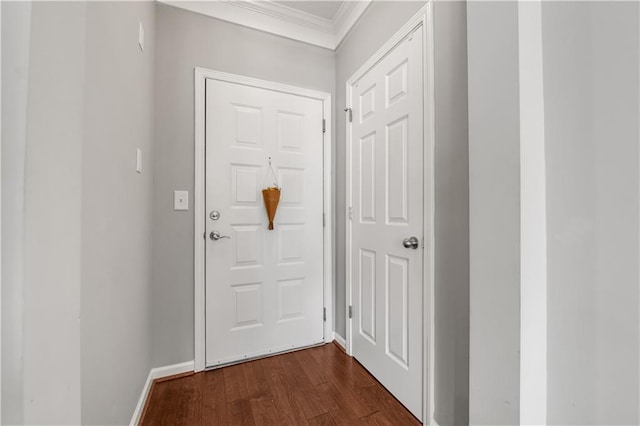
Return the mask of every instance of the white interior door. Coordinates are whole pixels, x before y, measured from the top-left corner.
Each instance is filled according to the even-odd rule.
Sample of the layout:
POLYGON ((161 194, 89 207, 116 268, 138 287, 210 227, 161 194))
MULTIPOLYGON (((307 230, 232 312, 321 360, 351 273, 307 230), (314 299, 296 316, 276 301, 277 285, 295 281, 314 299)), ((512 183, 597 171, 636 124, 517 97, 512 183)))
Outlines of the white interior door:
POLYGON ((352 122, 350 126, 350 206, 351 210, 350 272, 352 294, 351 349, 353 355, 395 396, 418 418, 422 420, 423 388, 423 159, 424 128, 423 85, 423 29, 419 28, 364 74, 351 88, 352 122), (411 236, 418 241, 417 245, 408 248, 411 236))
POLYGON ((205 330, 206 366, 210 367, 254 357, 323 342, 323 192, 322 130, 323 104, 320 100, 222 81, 206 79, 206 227, 205 330), (267 230, 268 222, 261 191, 274 182, 268 172, 269 156, 282 192, 273 230, 267 230), (214 230, 222 237, 216 240, 210 238, 214 230))

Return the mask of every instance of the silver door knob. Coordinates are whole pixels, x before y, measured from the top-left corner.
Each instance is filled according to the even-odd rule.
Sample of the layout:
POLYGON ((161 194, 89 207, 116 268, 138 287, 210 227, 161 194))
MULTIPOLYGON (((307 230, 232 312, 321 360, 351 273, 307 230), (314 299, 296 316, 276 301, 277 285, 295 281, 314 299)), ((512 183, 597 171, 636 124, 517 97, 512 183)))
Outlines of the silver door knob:
POLYGON ((210 239, 216 241, 220 239, 226 238, 230 239, 232 237, 228 236, 224 236, 222 235, 217 231, 212 231, 210 234, 210 239))
POLYGON ((417 249, 419 245, 419 241, 417 237, 413 236, 403 240, 403 245, 406 249, 407 248, 417 249))

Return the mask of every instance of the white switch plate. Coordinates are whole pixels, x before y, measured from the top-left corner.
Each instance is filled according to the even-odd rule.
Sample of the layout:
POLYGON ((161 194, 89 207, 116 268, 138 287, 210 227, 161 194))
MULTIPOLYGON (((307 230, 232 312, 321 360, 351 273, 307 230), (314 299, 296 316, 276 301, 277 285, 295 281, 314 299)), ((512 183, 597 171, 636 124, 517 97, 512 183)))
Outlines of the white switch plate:
POLYGON ((137 173, 142 173, 142 153, 141 149, 137 148, 136 151, 136 169, 137 173))
POLYGON ((139 22, 139 39, 138 41, 141 51, 144 51, 144 30, 142 22, 139 22))
POLYGON ((174 191, 174 210, 179 211, 187 211, 188 209, 189 202, 188 201, 189 195, 188 191, 176 191, 178 190, 174 191))

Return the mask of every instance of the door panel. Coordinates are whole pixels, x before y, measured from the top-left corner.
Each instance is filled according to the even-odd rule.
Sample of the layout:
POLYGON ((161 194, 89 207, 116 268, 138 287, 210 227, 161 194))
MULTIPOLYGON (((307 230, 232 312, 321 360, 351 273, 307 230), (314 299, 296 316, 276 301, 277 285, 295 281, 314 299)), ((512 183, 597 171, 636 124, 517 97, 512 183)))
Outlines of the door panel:
POLYGON ((419 28, 360 78, 351 88, 352 121, 350 128, 351 207, 351 280, 353 313, 352 328, 352 354, 418 418, 422 419, 423 379, 423 249, 421 244, 415 249, 403 247, 403 239, 413 236, 423 240, 423 149, 424 133, 422 28, 419 28))
POLYGON ((208 79, 206 83, 206 261, 206 366, 211 367, 243 359, 323 342, 323 269, 322 102, 304 97, 231 83, 208 79), (275 229, 270 231, 261 191, 275 182, 268 169, 270 156, 278 185, 283 189, 275 220, 275 229), (214 241, 208 238, 212 230, 229 237, 214 241), (213 209, 221 213, 218 220, 210 219, 209 214, 213 209))
POLYGON ((369 339, 371 343, 375 344, 376 340, 376 275, 375 271, 376 261, 376 252, 364 249, 360 249, 360 279, 361 285, 359 286, 360 316, 360 334, 364 337, 369 339))

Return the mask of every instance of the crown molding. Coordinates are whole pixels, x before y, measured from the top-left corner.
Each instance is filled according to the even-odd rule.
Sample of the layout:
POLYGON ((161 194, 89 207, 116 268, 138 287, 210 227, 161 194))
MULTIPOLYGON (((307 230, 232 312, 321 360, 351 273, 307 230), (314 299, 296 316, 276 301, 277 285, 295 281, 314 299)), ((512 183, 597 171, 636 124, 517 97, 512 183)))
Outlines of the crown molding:
POLYGON ((238 0, 206 1, 158 0, 159 2, 225 21, 326 48, 334 51, 373 0, 345 1, 340 7, 332 20, 306 13, 270 0, 238 0))
POLYGON ((333 23, 334 33, 336 37, 336 43, 333 49, 336 49, 344 39, 351 29, 371 3, 372 0, 361 0, 357 1, 344 1, 334 16, 332 23, 333 23))

